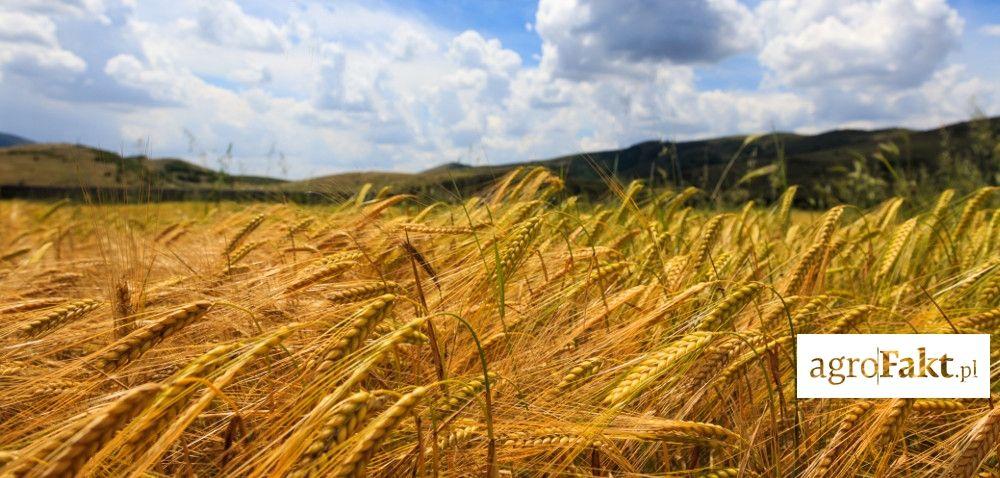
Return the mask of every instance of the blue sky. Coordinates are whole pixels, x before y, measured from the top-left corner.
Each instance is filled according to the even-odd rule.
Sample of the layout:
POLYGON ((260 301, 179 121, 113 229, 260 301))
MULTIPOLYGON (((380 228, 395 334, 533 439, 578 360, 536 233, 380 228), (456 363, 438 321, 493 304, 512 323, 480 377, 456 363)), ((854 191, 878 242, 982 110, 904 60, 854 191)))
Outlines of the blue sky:
POLYGON ((526 27, 533 23, 538 4, 537 0, 480 0, 476 1, 464 0, 455 1, 443 0, 398 0, 384 3, 387 7, 394 7, 423 16, 427 21, 437 23, 444 27, 455 31, 476 30, 486 37, 494 37, 500 39, 505 47, 519 53, 526 65, 537 65, 537 57, 541 52, 541 38, 526 27))
POLYGON ((0 130, 42 141, 80 142, 122 152, 182 157, 211 167, 296 178, 352 170, 416 171, 451 161, 500 163, 625 146, 652 138, 685 139, 773 130, 814 132, 832 128, 901 125, 922 129, 969 118, 976 110, 1000 115, 1000 2, 964 0, 479 0, 270 1, 266 0, 5 0, 0 6, 0 130), (218 160, 231 144, 233 160, 218 160))

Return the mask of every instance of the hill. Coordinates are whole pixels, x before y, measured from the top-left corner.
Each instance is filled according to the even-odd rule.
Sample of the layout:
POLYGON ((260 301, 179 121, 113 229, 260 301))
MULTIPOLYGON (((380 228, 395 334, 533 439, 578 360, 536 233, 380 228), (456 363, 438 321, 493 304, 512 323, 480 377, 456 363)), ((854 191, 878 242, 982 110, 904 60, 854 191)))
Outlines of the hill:
MULTIPOLYGON (((179 159, 152 159, 141 156, 125 156, 86 146, 63 144, 21 144, 0 149, 0 187, 6 187, 8 196, 18 196, 9 186, 42 188, 49 187, 146 188, 196 190, 224 187, 237 191, 258 193, 241 197, 304 195, 323 200, 355 194, 365 183, 372 183, 374 192, 386 187, 396 193, 410 193, 444 199, 477 191, 507 172, 521 166, 545 166, 563 177, 568 193, 594 197, 609 194, 605 178, 612 177, 624 183, 639 178, 654 186, 697 187, 710 194, 718 188, 721 198, 732 203, 753 199, 769 202, 787 185, 799 185, 799 206, 820 207, 841 202, 867 205, 896 194, 917 195, 921 189, 997 184, 1000 169, 1000 118, 984 118, 921 131, 898 128, 874 130, 837 130, 811 135, 778 132, 755 137, 735 136, 681 142, 647 141, 622 149, 579 153, 548 159, 489 166, 448 163, 419 173, 351 172, 289 182, 271 178, 223 174, 179 159)), ((31 197, 52 195, 44 191, 31 197)))
POLYGON ((208 188, 222 183, 230 187, 247 188, 276 185, 285 182, 277 179, 251 176, 226 175, 179 159, 151 159, 144 156, 123 156, 107 151, 86 146, 67 144, 23 144, 0 149, 0 185, 11 186, 56 187, 145 187, 168 188, 208 188))
POLYGON ((32 143, 32 141, 22 137, 16 135, 5 133, 0 132, 0 147, 6 147, 32 143))
POLYGON ((939 178, 969 177, 973 181, 995 183, 1000 165, 1000 117, 962 122, 924 131, 897 128, 874 130, 836 130, 813 135, 778 133, 763 135, 746 144, 748 136, 735 136, 683 142, 646 141, 623 149, 580 153, 555 158, 494 166, 472 166, 450 163, 417 174, 339 174, 286 185, 293 189, 355 191, 365 182, 371 182, 376 188, 389 187, 395 191, 445 195, 456 190, 466 193, 519 166, 546 166, 563 176, 570 194, 604 195, 609 191, 602 175, 612 176, 623 182, 642 179, 656 186, 669 185, 677 187, 696 186, 710 193, 718 183, 730 201, 752 199, 771 201, 785 185, 799 185, 801 205, 817 207, 836 202, 863 202, 855 189, 864 188, 870 202, 881 200, 902 184, 914 189, 939 178))

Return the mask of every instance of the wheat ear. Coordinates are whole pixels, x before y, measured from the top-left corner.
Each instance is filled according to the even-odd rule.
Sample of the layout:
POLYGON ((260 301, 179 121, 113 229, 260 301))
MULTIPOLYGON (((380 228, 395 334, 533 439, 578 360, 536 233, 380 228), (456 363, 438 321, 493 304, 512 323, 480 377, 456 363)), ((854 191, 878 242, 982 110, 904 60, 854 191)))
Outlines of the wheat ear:
POLYGON ((515 267, 521 260, 528 245, 539 228, 542 220, 538 217, 533 217, 518 224, 510 234, 507 243, 500 256, 500 261, 497 265, 497 269, 503 272, 504 276, 508 278, 513 272, 515 267))
POLYGON ((107 372, 111 372, 140 357, 147 351, 186 326, 204 316, 212 306, 211 302, 201 301, 186 306, 172 313, 155 323, 151 325, 135 331, 112 344, 109 349, 98 357, 94 363, 96 367, 107 372))
POLYGON ((317 283, 325 281, 337 276, 356 264, 354 261, 341 261, 339 262, 326 263, 312 272, 295 281, 285 289, 285 293, 289 293, 305 289, 317 283))
MULTIPOLYGON (((477 395, 481 393, 485 390, 485 386, 484 377, 480 375, 464 382, 463 384, 456 389, 450 390, 448 395, 442 397, 433 403, 430 408, 432 413, 439 417, 448 417, 459 411, 477 395)), ((497 383, 498 379, 498 375, 493 372, 488 372, 491 387, 497 383)))
POLYGON ((706 473, 698 475, 698 478, 736 478, 740 475, 740 470, 736 468, 722 468, 720 469, 715 469, 706 473))
POLYGON ((414 408, 429 391, 428 387, 417 387, 397 400, 391 407, 384 412, 371 424, 365 428, 364 433, 356 445, 339 465, 331 476, 342 478, 364 477, 366 467, 381 442, 414 408))
POLYGON ((1000 436, 1000 407, 995 407, 979 420, 975 424, 956 455, 949 468, 951 477, 962 478, 974 476, 983 460, 995 447, 1000 436))
POLYGON ((339 289, 327 296, 328 300, 333 303, 338 304, 354 302, 371 299, 385 294, 402 292, 402 288, 398 283, 391 281, 375 281, 341 289, 339 289))
POLYGON ((89 312, 99 307, 102 302, 95 300, 89 299, 72 303, 54 310, 39 318, 23 324, 19 329, 22 335, 29 337, 34 337, 49 333, 73 321, 83 317, 89 312))
POLYGON ((605 398, 602 403, 611 406, 616 406, 631 398, 683 358, 698 351, 709 343, 714 338, 712 334, 704 332, 694 332, 647 356, 643 361, 632 367, 626 376, 605 398))
POLYGON ((74 476, 97 451, 120 429, 134 416, 145 407, 148 402, 162 387, 157 384, 146 384, 132 390, 114 402, 91 420, 73 436, 66 443, 49 462, 45 469, 39 476, 46 477, 59 477, 74 476))
POLYGON ((947 399, 919 399, 914 401, 911 408, 911 412, 916 413, 947 413, 965 410, 966 406, 962 401, 947 399))
POLYGON ((882 259, 882 262, 876 274, 876 278, 885 277, 891 272, 905 244, 906 244, 917 224, 916 218, 911 218, 897 228, 892 237, 882 259))
POLYGON ((192 397, 193 393, 200 384, 191 378, 204 378, 225 364, 222 359, 239 347, 238 343, 219 345, 197 357, 189 364, 178 372, 174 376, 164 387, 150 406, 147 412, 137 417, 134 424, 123 432, 128 434, 120 448, 125 456, 144 447, 160 433, 180 412, 192 397))
POLYGON ((400 230, 409 233, 413 233, 437 235, 455 235, 470 234, 485 227, 485 224, 480 224, 473 227, 439 226, 432 226, 421 224, 407 223, 399 226, 400 230))
POLYGON ((842 449, 845 439, 848 435, 856 426, 860 417, 864 415, 874 408, 874 403, 869 401, 860 401, 851 406, 842 418, 838 428, 826 447, 821 454, 815 466, 816 476, 827 476, 832 465, 842 449))
POLYGON ((866 315, 875 310, 875 307, 868 305, 860 305, 847 310, 833 324, 829 333, 836 334, 844 333, 849 329, 854 327, 864 319, 866 315))
POLYGON ((344 334, 324 352, 317 365, 317 373, 323 373, 331 369, 339 361, 358 348, 381 320, 385 318, 395 300, 395 295, 387 294, 376 299, 356 313, 350 321, 344 334))
POLYGON ((51 297, 47 298, 42 298, 16 303, 0 308, 0 315, 5 314, 14 314, 33 311, 52 307, 66 301, 68 299, 61 297, 51 297))
POLYGON ((229 255, 227 267, 234 265, 247 256, 251 252, 267 242, 259 239, 259 241, 252 241, 241 246, 229 255))
POLYGON ((319 413, 326 417, 318 430, 310 437, 308 446, 299 458, 289 477, 308 477, 310 469, 332 447, 345 441, 356 432, 367 417, 369 411, 377 398, 367 391, 360 391, 335 404, 331 410, 323 411, 330 408, 333 401, 331 396, 324 397, 317 405, 312 413, 319 413))
POLYGON ((765 287, 759 283, 750 283, 741 287, 734 291, 726 297, 702 319, 696 330, 705 331, 711 331, 716 330, 730 322, 738 311, 755 297, 755 295, 765 287))
POLYGON ((225 249, 222 255, 228 255, 234 251, 242 242, 246 237, 261 225, 265 218, 264 214, 260 214, 252 219, 240 229, 236 233, 233 237, 227 244, 225 249))
POLYGON ((973 315, 956 321, 956 327, 963 329, 972 329, 985 332, 990 332, 996 330, 1000 325, 1000 308, 995 308, 988 311, 973 315))
POLYGON ((564 375, 556 386, 555 391, 559 393, 564 393, 578 386, 589 378, 596 374, 600 369, 605 361, 601 358, 598 357, 585 360, 579 363, 572 368, 564 375))
POLYGON ((961 239, 966 231, 972 223, 974 217, 977 210, 988 200, 990 195, 998 188, 995 187, 983 187, 978 190, 966 204, 951 236, 957 240, 961 239))

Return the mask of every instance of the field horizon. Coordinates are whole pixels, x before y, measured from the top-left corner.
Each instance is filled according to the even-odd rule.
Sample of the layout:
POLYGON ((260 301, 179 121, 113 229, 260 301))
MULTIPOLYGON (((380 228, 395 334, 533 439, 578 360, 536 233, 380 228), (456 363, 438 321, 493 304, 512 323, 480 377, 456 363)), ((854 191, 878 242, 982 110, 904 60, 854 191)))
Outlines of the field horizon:
MULTIPOLYGON (((167 191, 166 199, 206 199, 214 192, 229 200, 291 200, 325 202, 346 198, 368 182, 375 188, 444 199, 471 194, 517 167, 544 166, 559 175, 571 192, 597 198, 606 193, 606 176, 624 182, 640 179, 650 186, 717 188, 739 192, 730 202, 752 199, 769 202, 776 199, 775 175, 780 173, 782 185, 800 185, 799 206, 813 208, 853 199, 850 194, 819 191, 820 177, 825 184, 863 180, 893 181, 899 174, 920 182, 920 177, 948 173, 940 162, 941 155, 970 156, 970 151, 1000 136, 1000 117, 983 117, 926 130, 887 128, 872 130, 840 129, 809 135, 781 133, 721 137, 681 142, 645 141, 622 149, 571 154, 547 159, 483 166, 448 162, 418 173, 355 171, 298 180, 286 180, 270 177, 237 175, 200 166, 182 159, 127 156, 88 146, 57 143, 34 143, 22 138, 0 145, 0 192, 6 187, 8 198, 51 198, 95 196, 102 190, 133 190, 133 200, 156 199, 155 191, 167 191), (853 177, 861 166, 866 177, 853 177)), ((989 176, 996 173, 975 158, 964 165, 989 176)), ((876 199, 885 199, 890 191, 886 190, 876 199)))

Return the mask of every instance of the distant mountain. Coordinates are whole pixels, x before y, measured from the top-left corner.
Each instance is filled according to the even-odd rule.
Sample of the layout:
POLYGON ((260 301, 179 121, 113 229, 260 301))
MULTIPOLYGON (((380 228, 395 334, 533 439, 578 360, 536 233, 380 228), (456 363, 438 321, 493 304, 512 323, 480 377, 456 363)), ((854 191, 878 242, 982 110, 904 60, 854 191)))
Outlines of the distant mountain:
POLYGON ((25 144, 29 144, 33 143, 32 141, 22 137, 16 135, 5 133, 0 132, 0 148, 25 144))

